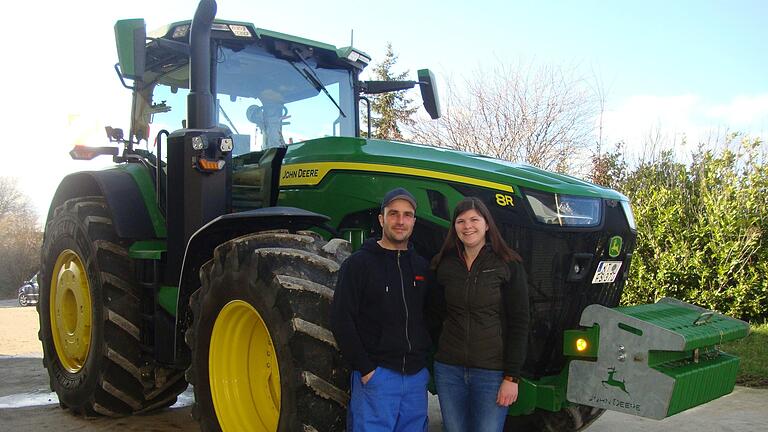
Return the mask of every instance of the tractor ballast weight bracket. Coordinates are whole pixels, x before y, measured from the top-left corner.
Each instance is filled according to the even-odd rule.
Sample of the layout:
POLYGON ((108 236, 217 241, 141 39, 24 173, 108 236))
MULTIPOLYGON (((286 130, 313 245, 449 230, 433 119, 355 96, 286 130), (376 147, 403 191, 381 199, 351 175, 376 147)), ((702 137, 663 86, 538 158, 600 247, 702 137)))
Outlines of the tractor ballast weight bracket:
POLYGON ((656 419, 662 419, 727 394, 733 390, 739 363, 738 358, 719 351, 719 344, 744 337, 749 333, 749 324, 672 298, 663 298, 656 303, 629 307, 611 308, 595 304, 588 306, 582 313, 580 325, 587 327, 599 326, 599 345, 596 361, 572 360, 569 367, 567 397, 570 402, 656 419))

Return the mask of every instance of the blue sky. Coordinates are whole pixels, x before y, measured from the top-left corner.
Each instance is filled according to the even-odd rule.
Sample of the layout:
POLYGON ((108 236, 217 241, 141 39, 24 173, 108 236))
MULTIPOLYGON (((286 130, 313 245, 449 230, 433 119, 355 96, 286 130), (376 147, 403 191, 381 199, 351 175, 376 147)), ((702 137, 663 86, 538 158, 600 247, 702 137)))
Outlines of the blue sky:
MULTIPOLYGON (((676 140, 684 135, 695 141, 713 129, 739 130, 754 135, 768 136, 768 1, 645 1, 641 2, 589 1, 413 1, 391 0, 385 2, 293 0, 269 1, 219 0, 219 17, 253 22, 256 26, 310 38, 340 46, 348 45, 352 28, 356 46, 380 59, 386 43, 391 41, 400 58, 398 67, 412 71, 429 66, 440 79, 460 81, 482 66, 501 62, 512 65, 521 61, 575 68, 583 75, 600 80, 607 94, 605 124, 608 143, 624 140, 637 149, 644 134, 655 127, 676 140)), ((96 168, 109 162, 74 162, 66 154, 75 142, 106 146, 102 126, 128 127, 130 93, 121 86, 112 68, 116 61, 113 28, 116 19, 144 17, 150 30, 193 15, 196 2, 192 0, 75 1, 63 2, 46 1, 17 4, 9 23, 0 29, 6 66, 0 70, 3 93, 12 104, 11 123, 23 138, 3 140, 3 148, 21 143, 31 149, 39 171, 16 164, 2 174, 19 176, 40 210, 44 212, 59 180, 68 172, 96 168)))
POLYGON ((736 94, 751 94, 757 89, 768 90, 768 57, 763 50, 768 36, 768 3, 761 1, 749 2, 701 1, 697 2, 643 1, 627 7, 624 2, 561 2, 547 8, 528 6, 518 12, 529 19, 514 20, 515 36, 531 35, 520 52, 541 57, 556 63, 571 60, 595 65, 605 82, 611 84, 611 98, 618 100, 640 93, 665 95, 692 92, 701 93, 717 101, 727 101, 736 94))

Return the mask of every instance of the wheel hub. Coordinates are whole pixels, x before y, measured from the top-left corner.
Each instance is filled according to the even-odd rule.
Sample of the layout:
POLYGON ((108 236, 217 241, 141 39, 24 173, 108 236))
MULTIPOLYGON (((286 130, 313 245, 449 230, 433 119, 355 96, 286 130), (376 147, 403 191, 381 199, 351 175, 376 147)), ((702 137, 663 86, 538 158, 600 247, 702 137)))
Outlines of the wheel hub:
POLYGON ((57 259, 52 275, 50 297, 50 316, 52 334, 57 355, 63 367, 71 373, 79 372, 87 360, 91 339, 92 316, 91 312, 92 304, 87 273, 80 257, 73 250, 63 250, 57 259))
POLYGON ((235 299, 224 306, 217 317, 213 328, 209 350, 209 378, 212 398, 219 423, 224 432, 252 429, 276 432, 280 413, 280 396, 281 392, 278 362, 270 333, 260 314, 247 302, 235 299))

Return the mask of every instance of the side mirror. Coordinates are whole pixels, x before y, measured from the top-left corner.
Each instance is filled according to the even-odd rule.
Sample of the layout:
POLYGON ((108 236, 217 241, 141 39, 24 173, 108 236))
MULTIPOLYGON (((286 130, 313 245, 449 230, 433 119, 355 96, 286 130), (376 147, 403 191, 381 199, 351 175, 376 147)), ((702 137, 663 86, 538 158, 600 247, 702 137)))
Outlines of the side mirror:
POLYGON ((120 70, 123 76, 135 80, 140 80, 144 73, 145 69, 146 43, 146 27, 143 19, 128 19, 117 21, 115 25, 115 34, 120 70))
POLYGON ((375 94, 391 92, 409 89, 419 84, 424 107, 433 120, 441 117, 438 95, 433 73, 428 69, 422 69, 417 71, 418 81, 362 81, 359 83, 358 92, 366 94, 375 94))
POLYGON ((436 119, 441 116, 438 93, 436 87, 433 73, 428 69, 422 69, 417 71, 421 94, 424 106, 432 119, 436 119))

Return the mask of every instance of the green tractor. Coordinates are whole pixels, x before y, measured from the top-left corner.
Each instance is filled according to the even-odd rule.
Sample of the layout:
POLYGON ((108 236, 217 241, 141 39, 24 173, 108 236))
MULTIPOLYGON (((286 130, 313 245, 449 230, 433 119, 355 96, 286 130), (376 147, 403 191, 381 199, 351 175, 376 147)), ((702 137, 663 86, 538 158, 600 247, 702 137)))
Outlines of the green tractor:
POLYGON ((42 255, 40 318, 44 363, 62 407, 83 415, 123 416, 169 407, 190 383, 195 387, 193 414, 204 431, 343 431, 350 373, 327 326, 338 266, 366 238, 381 233, 376 217, 382 194, 395 187, 407 187, 420 202, 413 241, 423 257, 435 255, 450 222, 450 209, 465 196, 478 196, 488 204, 508 243, 523 255, 529 279, 531 326, 520 399, 510 410, 508 423, 536 430, 580 430, 608 408, 659 419, 731 392, 739 360, 717 350, 721 342, 747 335, 747 324, 671 299, 631 308, 618 308, 636 240, 636 229, 628 199, 616 192, 566 176, 477 155, 414 144, 360 138, 360 107, 366 95, 420 87, 426 109, 434 119, 440 114, 431 72, 420 70, 417 81, 360 81, 359 76, 371 59, 363 52, 257 28, 250 23, 215 20, 216 2, 201 0, 193 20, 174 23, 147 37, 143 19, 121 20, 115 26, 119 62, 114 69, 134 96, 129 133, 107 127, 109 139, 120 147, 76 148, 70 153, 76 160, 111 154, 116 165, 106 170, 71 173, 59 186, 48 213, 42 255))

